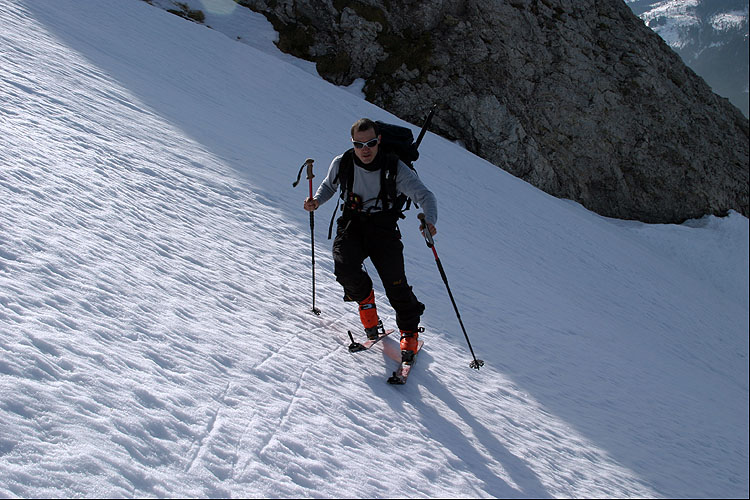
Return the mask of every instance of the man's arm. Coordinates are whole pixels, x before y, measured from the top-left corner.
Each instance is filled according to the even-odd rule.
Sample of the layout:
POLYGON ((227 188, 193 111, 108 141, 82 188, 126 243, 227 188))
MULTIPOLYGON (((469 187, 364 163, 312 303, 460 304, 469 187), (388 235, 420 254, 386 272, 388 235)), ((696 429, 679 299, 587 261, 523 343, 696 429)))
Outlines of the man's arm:
POLYGON ((340 163, 343 155, 339 155, 333 159, 330 166, 327 174, 325 178, 318 188, 313 198, 306 198, 304 205, 304 209, 308 211, 314 211, 322 204, 329 200, 338 190, 339 183, 337 177, 340 163))
POLYGON ((437 221, 438 214, 436 197, 422 182, 413 170, 399 160, 397 176, 397 190, 410 198, 419 205, 423 209, 428 227, 433 235, 437 232, 434 227, 437 221))

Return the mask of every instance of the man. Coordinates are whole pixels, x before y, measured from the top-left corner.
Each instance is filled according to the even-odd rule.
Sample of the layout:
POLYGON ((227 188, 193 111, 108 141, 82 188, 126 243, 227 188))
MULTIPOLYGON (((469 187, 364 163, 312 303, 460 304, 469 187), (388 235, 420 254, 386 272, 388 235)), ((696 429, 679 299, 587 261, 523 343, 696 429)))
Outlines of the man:
POLYGON ((436 235, 437 207, 435 196, 424 185, 413 170, 393 155, 379 152, 381 138, 376 122, 363 118, 354 123, 351 129, 352 149, 333 159, 326 177, 317 190, 315 196, 305 200, 304 209, 312 212, 332 197, 339 188, 341 173, 351 165, 352 184, 351 192, 345 194, 343 215, 337 220, 337 233, 333 244, 334 272, 345 293, 344 301, 357 301, 362 323, 369 338, 377 338, 379 324, 372 281, 361 265, 368 256, 380 277, 390 303, 396 313, 396 321, 401 334, 400 344, 403 362, 411 363, 416 352, 420 318, 425 306, 418 301, 407 281, 404 268, 403 247, 397 222, 399 218, 399 207, 392 207, 394 200, 385 195, 381 183, 385 177, 382 170, 396 164, 395 188, 397 192, 406 195, 422 207, 425 215, 426 226, 432 235, 436 235))

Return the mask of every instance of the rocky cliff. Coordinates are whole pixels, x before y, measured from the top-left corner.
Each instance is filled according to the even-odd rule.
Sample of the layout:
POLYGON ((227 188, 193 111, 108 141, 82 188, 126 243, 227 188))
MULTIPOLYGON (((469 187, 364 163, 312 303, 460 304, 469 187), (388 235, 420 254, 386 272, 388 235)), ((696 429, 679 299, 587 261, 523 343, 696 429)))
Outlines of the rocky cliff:
POLYGON ((366 99, 411 122, 418 124, 433 102, 439 104, 432 130, 449 138, 462 141, 469 150, 555 196, 572 199, 605 216, 653 222, 678 222, 708 214, 724 214, 732 208, 748 217, 749 151, 749 124, 739 110, 717 95, 650 29, 620 0, 241 0, 242 4, 266 15, 280 34, 279 48, 297 56, 316 61, 320 74, 335 84, 345 85, 364 77, 366 99))

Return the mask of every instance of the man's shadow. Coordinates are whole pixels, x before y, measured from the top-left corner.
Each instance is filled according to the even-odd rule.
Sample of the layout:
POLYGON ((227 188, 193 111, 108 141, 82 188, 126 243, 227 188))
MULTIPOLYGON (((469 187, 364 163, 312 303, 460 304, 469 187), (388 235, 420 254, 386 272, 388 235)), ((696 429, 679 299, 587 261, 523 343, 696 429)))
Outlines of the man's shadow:
POLYGON ((529 468, 525 462, 514 455, 496 438, 493 432, 480 423, 455 397, 449 388, 427 368, 433 360, 428 351, 420 351, 417 362, 414 366, 406 385, 391 386, 384 381, 398 366, 396 360, 400 358, 398 342, 391 339, 381 340, 386 373, 384 378, 373 376, 367 381, 375 394, 379 396, 391 406, 395 414, 404 414, 403 402, 407 400, 419 411, 423 427, 430 433, 430 437, 444 446, 460 459, 467 471, 474 475, 484 483, 482 487, 483 491, 495 498, 551 498, 535 473, 529 468), (489 466, 486 459, 467 438, 461 429, 421 398, 417 386, 423 386, 427 388, 471 428, 476 437, 497 462, 501 463, 507 475, 511 477, 517 487, 510 486, 500 475, 489 466))

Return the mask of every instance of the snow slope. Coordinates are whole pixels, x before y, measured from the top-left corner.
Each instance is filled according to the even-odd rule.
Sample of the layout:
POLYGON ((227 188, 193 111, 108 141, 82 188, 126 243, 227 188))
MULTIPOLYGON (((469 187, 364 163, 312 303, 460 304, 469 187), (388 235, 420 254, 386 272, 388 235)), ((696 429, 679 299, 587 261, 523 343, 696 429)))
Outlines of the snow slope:
MULTIPOLYGON (((414 209, 402 224, 409 281, 428 309, 423 317, 425 348, 407 386, 387 386, 397 342, 389 338, 371 352, 350 355, 346 329, 357 329, 358 317, 333 278, 327 229, 332 203, 316 212, 317 302, 323 315, 311 314, 309 216, 300 208, 308 187, 290 187, 304 158, 314 157, 316 174, 322 177, 331 158, 348 147, 348 127, 360 115, 402 123, 345 89, 334 87, 282 57, 182 19, 139 0, 0 0, 0 497, 748 497, 748 219, 735 213, 676 226, 654 226, 604 219, 571 202, 555 199, 432 134, 426 135, 417 169, 440 201, 437 247, 475 351, 487 364, 478 372, 467 367, 471 358, 431 254, 418 234, 414 209)), ((392 327, 395 319, 378 285, 376 291, 382 318, 392 327)))

